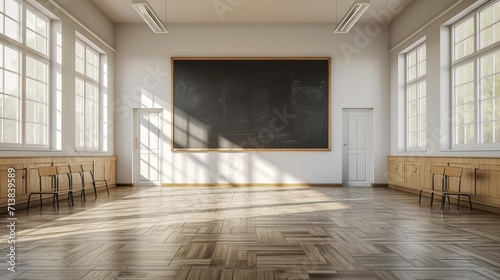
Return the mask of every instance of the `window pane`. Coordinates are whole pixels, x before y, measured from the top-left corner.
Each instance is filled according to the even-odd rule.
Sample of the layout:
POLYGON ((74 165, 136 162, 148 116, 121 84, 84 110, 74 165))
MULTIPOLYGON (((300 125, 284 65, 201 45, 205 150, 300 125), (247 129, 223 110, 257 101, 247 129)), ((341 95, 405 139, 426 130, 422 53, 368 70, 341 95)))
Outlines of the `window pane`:
POLYGON ((475 51, 474 46, 474 17, 470 17, 470 18, 458 25, 453 28, 454 40, 453 44, 454 46, 454 60, 460 59, 471 54, 475 51))
POLYGON ((3 122, 3 131, 2 129, 3 137, 3 142, 6 143, 19 144, 20 142, 19 131, 20 125, 19 121, 10 120, 4 119, 3 122))
POLYGON ((48 25, 46 20, 41 17, 37 17, 37 21, 36 32, 45 38, 47 37, 47 25, 48 25))
POLYGON ((425 98, 421 98, 419 103, 420 109, 420 114, 425 114, 426 112, 426 98, 424 97, 425 98))
POLYGON ((31 48, 34 49, 36 49, 36 43, 37 45, 36 38, 36 33, 31 30, 27 29, 29 30, 26 30, 26 45, 31 48))
POLYGON ((494 143, 493 140, 493 123, 491 122, 487 122, 482 124, 482 139, 481 143, 485 144, 488 143, 494 143))
POLYGON ((470 84, 465 85, 466 91, 466 97, 465 101, 468 103, 473 103, 475 100, 475 91, 474 84, 472 83, 468 83, 470 84))
POLYGON ((464 144, 475 144, 475 128, 474 130, 475 125, 473 124, 466 126, 466 143, 464 144))
POLYGON ((500 121, 496 121, 494 124, 494 129, 495 139, 494 137, 495 143, 500 143, 500 121))
POLYGON ((481 97, 482 99, 494 96, 493 81, 493 77, 490 76, 481 80, 481 97))
POLYGON ((36 24, 37 18, 35 14, 29 10, 27 10, 26 15, 26 27, 32 30, 36 30, 36 24))
POLYGON ((16 120, 20 120, 19 113, 20 102, 19 98, 15 96, 5 95, 3 97, 4 108, 3 117, 6 118, 16 120))
POLYGON ((408 79, 406 80, 411 81, 415 79, 416 79, 417 75, 417 66, 413 66, 408 69, 408 79))
POLYGON ((469 123, 475 123, 475 109, 473 104, 469 104, 464 106, 465 108, 465 123, 471 124, 469 123))
POLYGON ((36 93, 36 83, 34 80, 30 79, 26 79, 26 99, 33 100, 35 99, 36 93))
POLYGON ((5 15, 17 21, 19 21, 20 17, 20 4, 18 1, 14 0, 5 0, 5 15))
POLYGON ((4 74, 5 78, 4 83, 4 93, 7 94, 14 96, 20 96, 20 92, 19 87, 20 87, 19 76, 18 74, 7 71, 5 71, 4 74))
POLYGON ((500 2, 497 2, 479 13, 480 37, 480 48, 484 48, 493 44, 500 41, 499 33, 500 25, 500 16, 494 12, 500 12, 500 2))
POLYGON ((5 47, 5 58, 4 62, 5 62, 4 66, 6 69, 16 73, 20 73, 19 66, 20 56, 20 52, 16 50, 9 47, 5 47))
POLYGON ((491 121, 495 119, 494 110, 494 99, 489 99, 482 102, 481 103, 481 112, 482 120, 485 121, 491 121))
POLYGON ((410 133, 412 132, 408 133, 408 146, 409 148, 413 148, 417 147, 417 133, 410 133))
POLYGON ((36 50, 41 53, 47 55, 48 51, 47 50, 47 43, 48 43, 47 39, 39 35, 37 35, 36 46, 36 50))
POLYGON ((426 131, 420 131, 420 142, 419 146, 422 147, 426 147, 426 139, 427 141, 426 135, 426 131))
POLYGON ((456 125, 461 125, 465 124, 465 107, 463 106, 459 106, 461 107, 456 107, 455 115, 455 119, 456 125))
POLYGON ((408 116, 415 116, 417 113, 417 103, 416 101, 412 101, 408 103, 408 116))
POLYGON ((474 63, 472 62, 461 66, 457 67, 455 71, 455 84, 456 86, 471 82, 473 82, 474 78, 474 63))
POLYGON ((463 126, 459 126, 457 127, 456 128, 455 139, 455 143, 459 145, 461 145, 465 144, 465 127, 463 126))
POLYGON ((418 65, 418 74, 420 78, 426 74, 426 46, 425 44, 419 48, 418 57, 419 62, 418 65))

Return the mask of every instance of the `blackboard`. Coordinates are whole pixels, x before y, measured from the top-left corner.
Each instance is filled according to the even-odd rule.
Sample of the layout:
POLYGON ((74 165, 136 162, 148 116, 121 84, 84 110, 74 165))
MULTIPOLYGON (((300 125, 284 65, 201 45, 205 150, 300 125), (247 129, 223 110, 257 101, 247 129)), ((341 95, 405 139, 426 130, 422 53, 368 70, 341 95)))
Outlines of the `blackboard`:
POLYGON ((330 150, 330 58, 172 58, 172 151, 248 150, 317 150, 326 151, 330 150))

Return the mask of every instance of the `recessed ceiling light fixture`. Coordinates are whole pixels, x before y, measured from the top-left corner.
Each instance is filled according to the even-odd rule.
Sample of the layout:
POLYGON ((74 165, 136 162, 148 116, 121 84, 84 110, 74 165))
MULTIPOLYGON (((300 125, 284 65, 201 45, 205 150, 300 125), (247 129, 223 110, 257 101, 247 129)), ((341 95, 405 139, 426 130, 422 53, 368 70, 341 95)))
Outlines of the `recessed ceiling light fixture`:
POLYGON ((147 1, 148 0, 133 0, 132 5, 139 14, 152 30, 156 33, 168 33, 167 29, 164 26, 160 20, 147 1))
POLYGON ((335 30, 335 33, 347 33, 354 25, 360 18, 369 7, 370 5, 370 0, 356 0, 342 20, 340 22, 335 30))

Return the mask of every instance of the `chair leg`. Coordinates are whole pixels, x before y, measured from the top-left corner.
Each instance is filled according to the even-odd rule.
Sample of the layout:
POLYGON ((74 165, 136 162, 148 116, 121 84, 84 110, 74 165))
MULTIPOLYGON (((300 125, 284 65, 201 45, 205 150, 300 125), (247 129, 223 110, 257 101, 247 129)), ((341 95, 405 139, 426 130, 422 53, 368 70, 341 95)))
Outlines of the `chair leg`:
POLYGON ((85 188, 82 188, 81 191, 81 198, 83 198, 83 201, 86 202, 86 195, 85 188))
POLYGON ((27 206, 27 210, 29 210, 30 199, 32 194, 30 193, 28 197, 27 206))
POLYGON ((39 194, 40 206, 41 210, 42 208, 42 194, 39 194))
POLYGON ((55 193, 54 195, 55 197, 57 208, 58 210, 59 208, 59 200, 58 193, 55 193))
POLYGON ((95 182, 92 183, 93 185, 95 197, 96 199, 97 197, 96 185, 95 182))
POLYGON ((461 195, 459 194, 460 195, 456 195, 458 196, 457 205, 457 210, 459 210, 459 206, 460 200, 461 195))
POLYGON ((69 198, 70 196, 71 205, 74 206, 74 196, 72 191, 71 190, 68 194, 69 198))
POLYGON ((431 209, 433 205, 434 196, 434 192, 431 192, 430 205, 431 209))
POLYGON ((443 210, 444 209, 444 205, 446 200, 446 194, 442 194, 441 205, 441 210, 443 210))
POLYGON ((104 181, 105 183, 106 188, 107 192, 108 196, 109 194, 109 190, 108 186, 107 181, 104 181))
POLYGON ((471 197, 472 196, 468 195, 470 207, 471 212, 472 210, 472 206, 471 197))

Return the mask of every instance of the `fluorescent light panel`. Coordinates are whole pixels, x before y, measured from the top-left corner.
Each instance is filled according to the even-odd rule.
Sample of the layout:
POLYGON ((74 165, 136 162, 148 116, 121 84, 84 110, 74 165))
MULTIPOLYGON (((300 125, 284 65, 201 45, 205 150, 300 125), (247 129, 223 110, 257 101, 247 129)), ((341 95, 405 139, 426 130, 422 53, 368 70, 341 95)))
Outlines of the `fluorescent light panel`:
POLYGON ((165 28, 159 18, 153 10, 146 0, 133 0, 132 5, 139 14, 152 30, 156 33, 168 33, 167 29, 165 28))
POLYGON ((338 25, 336 29, 335 28, 335 33, 347 33, 354 25, 360 18, 369 7, 370 5, 370 1, 368 0, 356 0, 347 13, 338 25))

